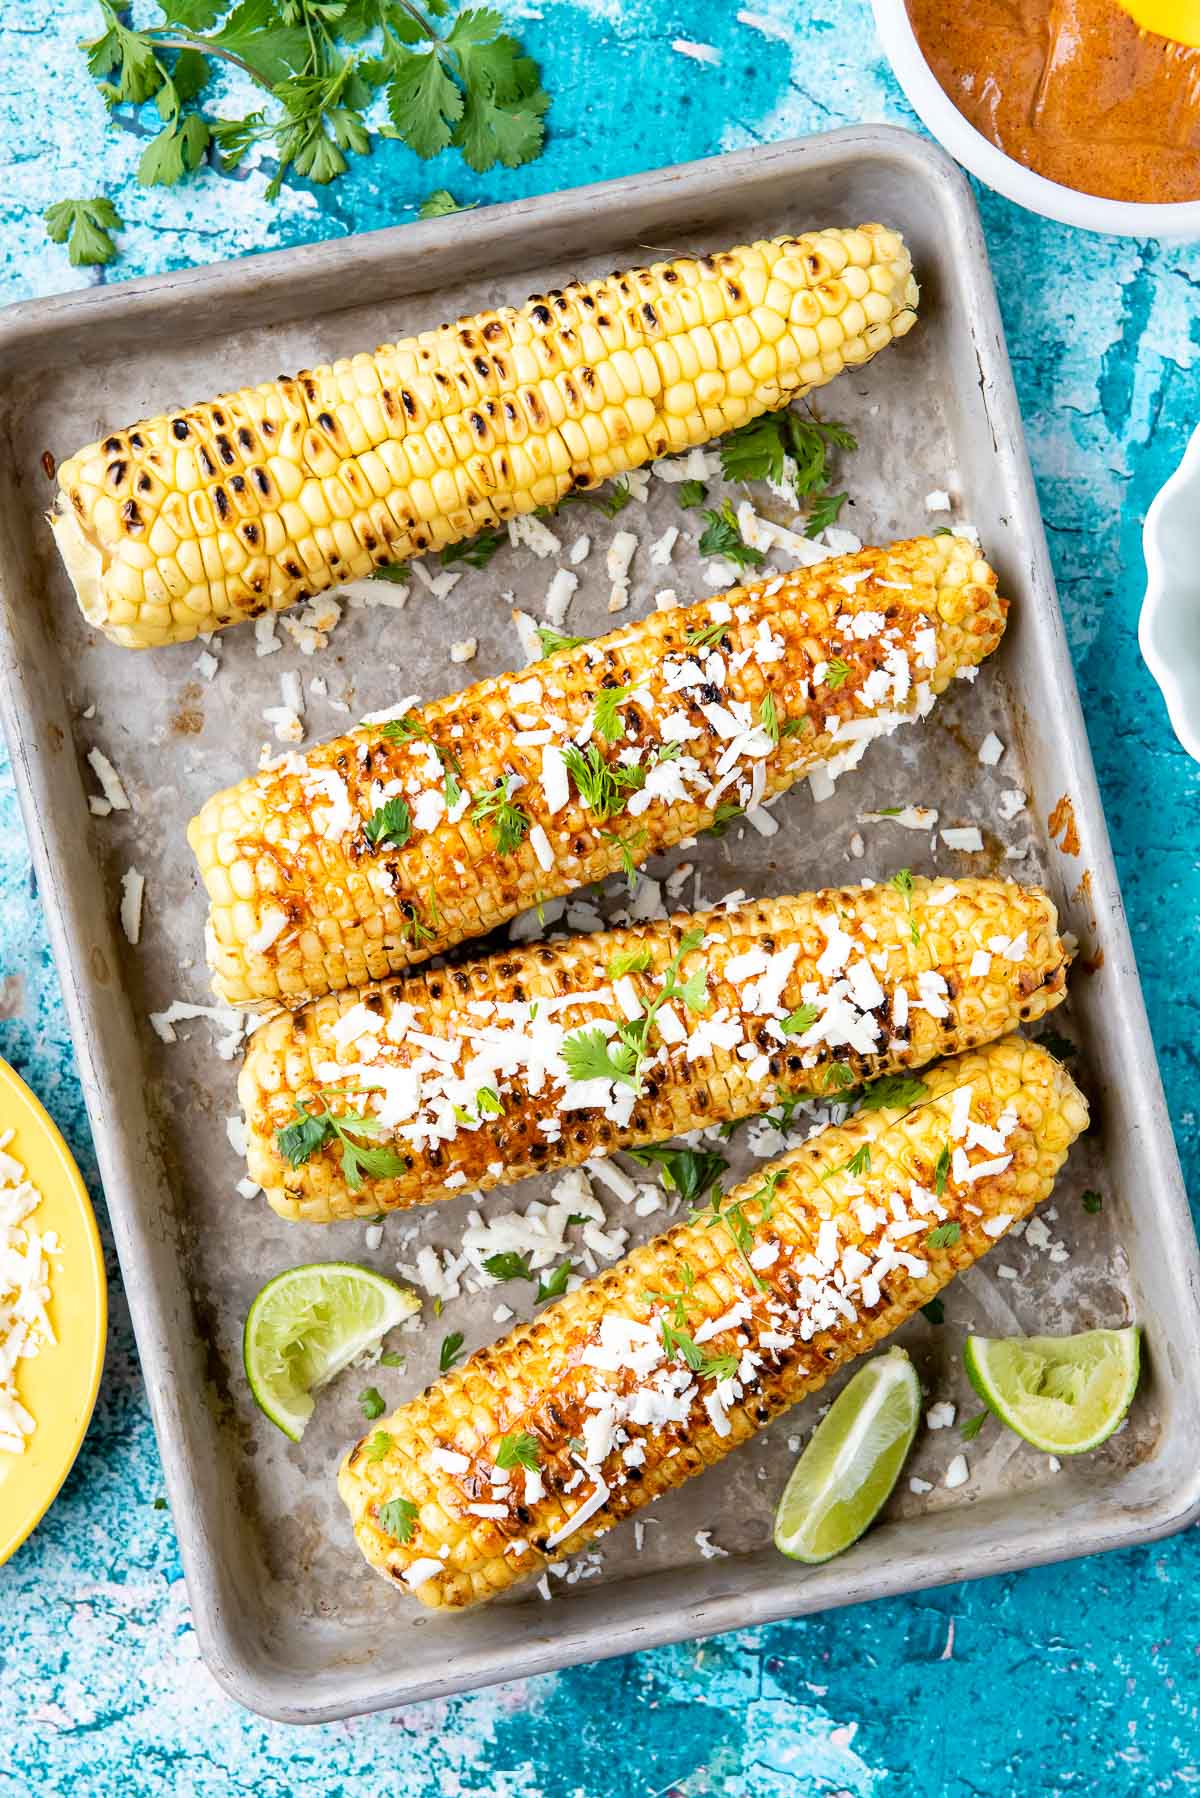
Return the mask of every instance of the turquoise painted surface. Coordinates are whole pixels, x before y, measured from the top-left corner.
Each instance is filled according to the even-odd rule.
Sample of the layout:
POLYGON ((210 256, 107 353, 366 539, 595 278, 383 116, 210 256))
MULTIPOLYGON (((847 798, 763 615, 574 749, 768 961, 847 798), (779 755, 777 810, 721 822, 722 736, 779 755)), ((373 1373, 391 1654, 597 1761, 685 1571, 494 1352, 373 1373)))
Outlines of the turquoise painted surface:
MULTIPOLYGON (((1158 1547, 644 1655, 389 1716, 302 1733, 253 1719, 221 1696, 198 1661, 174 1541, 126 1314, 110 1254, 114 1324, 104 1388, 89 1439, 58 1505, 0 1577, 0 1794, 313 1794, 572 1798, 909 1793, 1136 1794, 1183 1791, 1199 1783, 1195 1533, 1158 1547)), ((447 183, 460 198, 501 199, 866 118, 911 121, 875 47, 865 2, 753 0, 771 36, 700 0, 581 0, 506 9, 543 63, 555 101, 547 156, 526 170, 474 179, 450 156, 427 166, 388 145, 331 190, 290 189, 268 208, 261 171, 145 194, 132 185, 141 141, 110 130, 71 45, 92 27, 83 0, 19 0, 0 20, 0 300, 47 293, 87 280, 45 241, 39 214, 52 198, 107 189, 129 220, 116 273, 127 276, 404 220, 429 189, 447 183), (706 68, 671 51, 675 37, 716 45, 722 63, 706 68)), ((1200 1171, 1195 1091, 1200 1000, 1200 877, 1194 845, 1200 774, 1173 742, 1159 698, 1136 653, 1141 517, 1200 411, 1200 251, 1100 240, 1034 219, 986 193, 981 199, 1037 476, 1177 1136, 1192 1191, 1200 1171)), ((99 1193, 71 1050, 6 763, 0 758, 0 1050, 41 1092, 99 1193)))

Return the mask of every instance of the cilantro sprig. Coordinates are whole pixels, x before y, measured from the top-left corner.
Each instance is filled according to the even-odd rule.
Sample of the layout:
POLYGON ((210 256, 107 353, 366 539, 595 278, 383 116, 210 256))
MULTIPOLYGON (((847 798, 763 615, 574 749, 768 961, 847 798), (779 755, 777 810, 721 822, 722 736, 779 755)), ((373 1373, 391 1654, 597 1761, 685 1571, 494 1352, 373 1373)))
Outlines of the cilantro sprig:
POLYGON ((514 775, 501 778, 491 790, 475 798, 471 812, 472 822, 490 822, 495 850, 502 855, 512 854, 521 846, 531 827, 531 818, 521 807, 512 802, 511 795, 515 781, 514 775))
MULTIPOLYGON (((277 162, 267 197, 276 197, 288 172, 322 185, 346 172, 349 155, 369 155, 375 134, 366 117, 377 95, 384 94, 388 119, 377 135, 400 140, 424 159, 453 147, 476 172, 526 163, 541 154, 549 98, 542 88, 539 67, 491 6, 451 7, 447 0, 204 0, 159 0, 160 18, 133 28, 116 0, 98 0, 102 32, 81 47, 110 112, 154 101, 162 127, 144 150, 137 174, 142 185, 174 184, 213 157, 224 171, 236 167, 253 145, 268 145, 277 162), (225 117, 203 106, 203 96, 217 65, 233 66, 262 92, 264 104, 240 117, 225 117), (375 53, 357 48, 371 34, 375 53)), ((434 218, 459 208, 444 188, 423 201, 419 215, 434 218)))
POLYGON ((754 420, 723 437, 719 446, 724 477, 731 482, 769 480, 779 485, 790 479, 798 504, 808 512, 805 534, 813 538, 835 521, 848 495, 829 492, 831 451, 854 451, 857 447, 856 439, 844 426, 786 408, 754 420))
POLYGON ((528 1470, 538 1469, 540 1457, 537 1439, 530 1432, 519 1432, 503 1436, 498 1445, 495 1465, 502 1470, 510 1470, 518 1465, 528 1470))
POLYGON ((703 944, 704 932, 699 928, 685 933, 663 976, 659 992, 641 1014, 621 1024, 611 1038, 598 1026, 576 1030, 563 1039, 562 1054, 570 1076, 574 1081, 602 1080, 627 1086, 640 1096, 643 1090, 642 1070, 650 1051, 652 1032, 659 1012, 665 1004, 678 998, 691 1013, 704 1011, 708 1005, 706 971, 700 967, 685 979, 679 978, 683 960, 703 944))
POLYGON ((276 1139, 280 1154, 295 1168, 304 1165, 319 1148, 335 1143, 340 1146, 342 1171, 351 1190, 359 1191, 365 1178, 382 1179, 397 1177, 406 1171, 406 1161, 389 1148, 360 1143, 356 1138, 378 1136, 383 1128, 377 1119, 351 1111, 335 1115, 326 1107, 319 1111, 312 1110, 302 1101, 297 1101, 292 1120, 277 1132, 276 1139))
POLYGON ((729 1165, 724 1157, 712 1150, 697 1150, 669 1145, 653 1145, 629 1151, 632 1159, 644 1166, 656 1166, 660 1171, 663 1186, 670 1192, 677 1192, 690 1207, 702 1204, 711 1187, 718 1182, 729 1165))
POLYGON ((703 513, 706 525, 699 542, 699 553, 703 556, 721 556, 738 568, 760 568, 765 560, 764 552, 745 544, 731 500, 724 499, 719 508, 705 509, 703 513))

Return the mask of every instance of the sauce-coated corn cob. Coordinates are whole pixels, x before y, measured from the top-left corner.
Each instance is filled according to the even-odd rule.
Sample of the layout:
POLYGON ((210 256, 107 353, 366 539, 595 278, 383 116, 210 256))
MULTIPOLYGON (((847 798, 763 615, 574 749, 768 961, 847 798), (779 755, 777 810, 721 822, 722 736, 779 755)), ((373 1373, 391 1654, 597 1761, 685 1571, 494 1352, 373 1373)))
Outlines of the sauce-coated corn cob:
POLYGON ((323 1000, 267 1021, 251 1038, 240 1081, 250 1173, 281 1216, 323 1223, 490 1189, 530 1175, 766 1110, 781 1093, 829 1097, 855 1083, 991 1041, 1051 1010, 1065 995, 1067 957, 1047 895, 999 879, 931 880, 902 878, 897 884, 837 889, 520 949, 323 1000), (367 1134, 345 1125, 352 1141, 389 1158, 384 1177, 349 1182, 343 1163, 345 1138, 317 1122, 326 1115, 367 1118, 367 1134), (589 1046, 600 1073, 578 1080, 573 1072, 599 1027, 589 1046))
POLYGON ((292 754, 208 801, 187 832, 211 900, 208 954, 218 996, 232 1004, 286 1003, 378 979, 495 927, 527 908, 645 859, 709 826, 723 811, 753 808, 817 767, 836 771, 855 765, 870 740, 927 711, 958 671, 973 667, 998 644, 1006 611, 992 571, 967 541, 947 535, 843 557, 685 608, 662 611, 576 649, 562 650, 517 676, 504 674, 400 716, 387 715, 303 756, 292 754))
POLYGON ((53 530, 86 617, 127 648, 157 647, 288 606, 383 565, 423 554, 656 458, 701 444, 831 380, 847 366, 861 364, 913 324, 918 294, 900 235, 877 224, 773 240, 606 277, 440 327, 393 345, 142 422, 86 447, 61 464, 53 530))
POLYGON ((1045 1051, 1016 1036, 930 1069, 894 1106, 861 1113, 755 1174, 705 1213, 657 1237, 389 1415, 348 1453, 338 1479, 361 1549, 371 1565, 432 1607, 462 1607, 494 1596, 569 1553, 714 1462, 894 1329, 1048 1196, 1073 1140, 1087 1126, 1087 1106, 1066 1071, 1045 1051))

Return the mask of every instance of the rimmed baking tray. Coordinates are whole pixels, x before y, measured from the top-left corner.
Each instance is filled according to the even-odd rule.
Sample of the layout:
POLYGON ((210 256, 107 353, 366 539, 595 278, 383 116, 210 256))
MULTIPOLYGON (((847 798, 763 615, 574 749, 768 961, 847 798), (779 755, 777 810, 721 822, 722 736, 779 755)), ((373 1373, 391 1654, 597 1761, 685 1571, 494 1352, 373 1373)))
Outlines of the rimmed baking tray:
MULTIPOLYGON (((70 1017, 203 1653, 220 1683, 243 1703, 283 1720, 318 1721, 692 1636, 1140 1541, 1182 1526, 1200 1511, 1197 1256, 1055 597, 979 223, 966 181, 942 153, 904 132, 859 128, 420 225, 16 307, 0 318, 4 462, 0 475, 0 692, 16 775, 70 1017), (200 679, 193 646, 138 656, 98 640, 77 614, 40 513, 51 497, 42 452, 64 455, 111 425, 372 344, 452 315, 650 256, 821 224, 879 218, 904 229, 924 291, 918 329, 820 398, 825 412, 851 424, 862 445, 845 472, 856 502, 845 520, 866 540, 928 529, 925 494, 947 486, 977 529, 1015 604, 1003 649, 974 685, 959 683, 926 725, 876 747, 824 806, 799 790, 780 803, 775 838, 742 829, 690 852, 710 901, 734 887, 777 893, 912 867, 954 873, 998 868, 1047 883, 1083 948, 1068 1009, 1052 1021, 1073 1037, 1096 1119, 1046 1214, 1051 1238, 1011 1240, 949 1292, 943 1326, 919 1317, 904 1334, 932 1392, 954 1396, 962 1330, 1064 1329, 1134 1317, 1146 1325, 1149 1369, 1131 1424, 1100 1452, 1059 1470, 996 1430, 970 1446, 971 1482, 945 1490, 946 1436, 926 1436, 912 1470, 934 1486, 917 1496, 905 1484, 882 1523, 847 1557, 808 1571, 782 1563, 769 1545, 771 1508, 815 1401, 657 1508, 640 1555, 625 1530, 609 1538, 595 1576, 450 1620, 397 1596, 360 1563, 332 1486, 337 1453, 361 1426, 352 1376, 324 1397, 303 1444, 288 1446, 253 1409, 240 1371, 240 1328, 250 1296, 267 1277, 296 1261, 349 1256, 392 1270, 422 1241, 453 1243, 471 1200, 389 1222, 373 1250, 360 1226, 300 1230, 234 1193, 239 1168, 224 1139, 235 1079, 202 1020, 168 1048, 149 1029, 147 1011, 207 996, 201 945, 203 906, 182 829, 203 797, 253 766, 284 665, 320 677, 353 718, 418 688, 431 696, 462 684, 448 642, 476 636, 475 675, 518 663, 510 606, 538 615, 554 564, 508 548, 441 602, 419 588, 406 611, 350 610, 321 656, 257 655, 252 631, 226 633, 213 683, 200 679), (858 814, 913 802, 939 807, 942 824, 984 823, 985 851, 972 857, 858 814), (89 818, 85 754, 98 744, 122 772, 134 810, 89 818), (113 928, 121 874, 132 864, 148 877, 144 940, 131 950, 113 928), (976 749, 989 728, 1008 746, 999 771, 980 765, 976 749), (1024 791, 1029 808, 998 825, 999 793, 1024 791), (706 1528, 725 1555, 703 1559, 694 1536, 706 1528), (1098 1214, 1078 1203, 1085 1186, 1103 1194, 1098 1214)), ((687 523, 666 485, 654 481, 648 511, 634 505, 613 524, 583 507, 555 530, 594 538, 569 628, 594 633, 608 622, 602 552, 614 531, 632 523, 643 543, 633 567, 635 607, 662 585, 704 592, 694 546, 681 541, 668 570, 650 566, 645 548, 669 522, 687 523)), ((490 1313, 504 1291, 463 1300, 412 1340, 408 1368, 379 1381, 397 1401, 430 1377, 443 1329, 463 1328, 470 1348, 498 1332, 490 1313)), ((335 735, 349 716, 308 692, 309 736, 335 735)), ((539 1195, 533 1182, 487 1202, 508 1207, 539 1195)), ((613 1216, 637 1238, 664 1222, 613 1216)))

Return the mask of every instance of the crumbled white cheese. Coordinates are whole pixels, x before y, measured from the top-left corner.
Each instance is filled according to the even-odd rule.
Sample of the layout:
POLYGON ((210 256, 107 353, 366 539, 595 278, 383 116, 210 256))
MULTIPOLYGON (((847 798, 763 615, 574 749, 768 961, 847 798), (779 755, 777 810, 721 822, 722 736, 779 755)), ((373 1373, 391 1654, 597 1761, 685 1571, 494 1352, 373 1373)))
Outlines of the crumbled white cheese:
POLYGON ((124 934, 131 945, 136 946, 140 941, 144 885, 144 876, 134 867, 130 867, 121 878, 122 895, 120 905, 120 920, 124 934))
POLYGON ((568 569, 558 568, 555 573, 546 592, 545 606, 547 621, 550 626, 557 628, 563 623, 571 600, 579 585, 579 577, 568 569))
POLYGON ((527 665, 543 659, 543 652, 536 625, 532 617, 523 611, 514 608, 511 613, 512 621, 516 629, 521 649, 527 665))
POLYGON ((203 650, 194 660, 193 665, 207 683, 212 681, 219 669, 220 665, 218 658, 209 651, 203 650))
POLYGON ((923 1495, 933 1490, 932 1483, 917 1476, 911 1476, 909 1480, 910 1491, 917 1495, 923 1495))
POLYGON ((475 636, 452 643, 450 647, 450 659, 452 663, 461 664, 471 661, 477 653, 478 644, 475 636))
POLYGON ((542 560, 555 555, 561 550, 561 542, 542 522, 531 514, 524 514, 508 520, 508 533, 511 544, 515 547, 526 547, 542 560))
POLYGON ((720 1547, 711 1540, 711 1529, 696 1531, 694 1539, 703 1559, 728 1558, 729 1551, 720 1547))
POLYGON ((277 615, 271 612, 260 615, 254 622, 255 652, 257 657, 262 658, 278 651, 282 647, 277 637, 277 615))
POLYGON ((955 1405, 947 1401, 942 1401, 931 1406, 926 1414, 926 1423, 928 1428, 935 1431, 953 1426, 957 1414, 955 1405))
POLYGON ((983 838, 977 826, 944 829, 940 832, 943 843, 950 849, 966 852, 975 853, 983 850, 983 838))
POLYGON ((944 1477, 944 1484, 947 1489, 954 1489, 966 1483, 969 1478, 969 1470, 966 1456, 960 1453, 953 1458, 947 1467, 944 1477))
POLYGON ((951 510, 951 500, 950 495, 946 490, 936 489, 926 494, 924 501, 925 510, 930 513, 945 513, 951 510))
POLYGON ((992 767, 998 765, 1004 754, 1004 745, 995 732, 989 731, 981 743, 978 752, 978 760, 982 765, 992 767))
POLYGON ((591 540, 587 534, 581 534, 571 546, 568 552, 568 560, 573 566, 577 566, 586 560, 590 552, 591 540))
POLYGON ((123 811, 132 809, 127 793, 121 779, 109 758, 98 747, 88 751, 87 760, 100 783, 105 801, 111 810, 123 811))
POLYGON ((1026 807, 1027 799, 1025 792, 1015 789, 1010 789, 1001 793, 996 806, 998 815, 1003 822, 1010 822, 1026 807))

